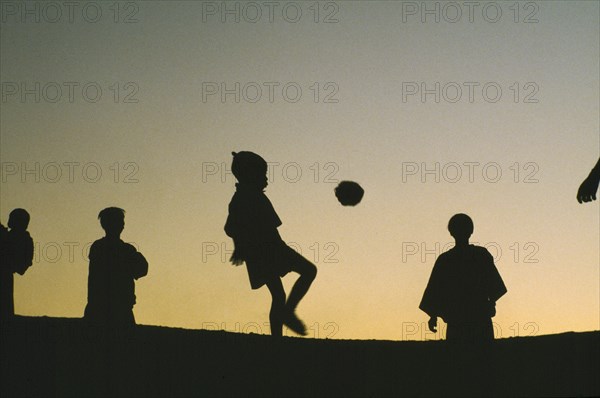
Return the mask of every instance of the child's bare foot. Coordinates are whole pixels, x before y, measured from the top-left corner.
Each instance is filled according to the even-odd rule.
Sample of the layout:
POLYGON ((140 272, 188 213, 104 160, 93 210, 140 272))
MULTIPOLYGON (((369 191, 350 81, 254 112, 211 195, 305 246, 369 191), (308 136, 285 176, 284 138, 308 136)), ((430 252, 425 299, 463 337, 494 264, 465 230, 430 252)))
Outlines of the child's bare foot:
POLYGON ((303 336, 307 336, 306 328, 303 322, 298 318, 294 312, 288 312, 284 319, 284 323, 289 329, 298 334, 303 336))

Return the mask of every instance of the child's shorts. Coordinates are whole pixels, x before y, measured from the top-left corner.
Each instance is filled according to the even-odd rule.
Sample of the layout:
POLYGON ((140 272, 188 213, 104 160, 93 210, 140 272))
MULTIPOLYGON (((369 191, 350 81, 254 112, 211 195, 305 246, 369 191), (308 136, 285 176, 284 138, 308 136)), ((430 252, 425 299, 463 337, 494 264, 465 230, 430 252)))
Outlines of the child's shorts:
POLYGON ((272 242, 255 245, 246 253, 246 264, 252 289, 257 289, 264 285, 268 281, 276 277, 284 277, 288 272, 300 269, 307 263, 312 267, 313 265, 301 255, 281 241, 279 242, 272 242))

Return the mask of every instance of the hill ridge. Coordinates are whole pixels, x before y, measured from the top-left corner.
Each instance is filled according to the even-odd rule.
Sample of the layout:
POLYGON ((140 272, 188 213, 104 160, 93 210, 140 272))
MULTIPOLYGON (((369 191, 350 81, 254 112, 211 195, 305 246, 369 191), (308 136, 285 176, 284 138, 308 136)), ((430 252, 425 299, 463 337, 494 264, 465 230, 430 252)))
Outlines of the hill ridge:
POLYGON ((515 396, 600 396, 600 332, 567 332, 549 335, 513 337, 496 340, 492 346, 482 350, 452 346, 443 341, 346 340, 285 337, 277 341, 266 335, 148 325, 140 325, 128 332, 90 329, 79 318, 18 317, 11 326, 2 328, 1 396, 141 396, 401 396, 478 395, 515 396))

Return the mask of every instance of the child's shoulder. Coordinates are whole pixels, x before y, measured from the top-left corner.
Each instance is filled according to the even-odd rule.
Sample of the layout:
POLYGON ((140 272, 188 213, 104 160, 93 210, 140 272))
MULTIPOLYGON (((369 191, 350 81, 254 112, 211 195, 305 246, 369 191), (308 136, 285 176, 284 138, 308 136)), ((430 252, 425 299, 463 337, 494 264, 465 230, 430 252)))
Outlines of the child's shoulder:
POLYGON ((137 251, 134 245, 126 242, 121 239, 108 239, 107 237, 103 237, 93 242, 90 248, 90 251, 100 252, 105 251, 121 250, 128 251, 137 251))
POLYGON ((492 257, 491 253, 485 247, 474 245, 470 245, 469 247, 472 252, 475 253, 480 256, 485 257, 492 257))
POLYGON ((128 252, 137 253, 138 251, 136 247, 133 244, 122 241, 121 240, 123 250, 127 250, 128 252))
POLYGON ((462 257, 466 254, 470 255, 474 255, 478 257, 491 257, 491 253, 484 247, 471 244, 467 246, 459 248, 453 247, 445 252, 441 253, 438 257, 438 259, 445 260, 449 260, 462 257))
POLYGON ((102 249, 106 244, 106 237, 102 237, 102 238, 95 240, 90 247, 90 251, 97 251, 102 249))
POLYGON ((31 236, 27 230, 18 230, 12 229, 8 231, 8 238, 14 241, 21 241, 32 240, 31 236))

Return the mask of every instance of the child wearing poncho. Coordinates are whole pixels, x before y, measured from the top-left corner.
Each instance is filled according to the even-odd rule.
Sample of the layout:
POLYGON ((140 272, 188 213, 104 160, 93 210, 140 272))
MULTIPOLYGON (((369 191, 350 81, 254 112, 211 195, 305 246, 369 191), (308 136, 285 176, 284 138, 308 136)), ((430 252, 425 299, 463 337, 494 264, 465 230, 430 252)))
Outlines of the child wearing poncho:
POLYGON ((446 340, 455 342, 470 343, 488 342, 494 339, 493 325, 491 318, 496 315, 495 305, 497 300, 508 291, 493 261, 492 255, 483 247, 469 244, 469 238, 473 232, 474 228, 472 220, 468 215, 460 213, 453 216, 449 221, 448 228, 456 243, 455 247, 442 254, 437 258, 419 308, 430 316, 429 327, 432 332, 437 332, 437 317, 441 317, 447 324, 446 340))

